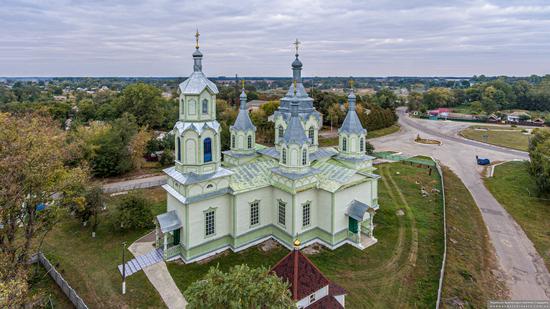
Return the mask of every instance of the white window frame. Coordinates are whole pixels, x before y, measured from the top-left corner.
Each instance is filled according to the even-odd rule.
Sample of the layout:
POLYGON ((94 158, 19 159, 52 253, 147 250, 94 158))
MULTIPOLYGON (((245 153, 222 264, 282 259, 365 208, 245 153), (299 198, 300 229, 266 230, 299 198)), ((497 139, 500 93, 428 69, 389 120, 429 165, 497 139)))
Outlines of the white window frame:
POLYGON ((303 149, 302 154, 302 165, 305 165, 303 166, 307 165, 307 149, 303 149))
POLYGON ((302 227, 305 228, 310 226, 311 224, 311 201, 310 203, 309 201, 303 204, 302 205, 302 227))
POLYGON ((361 137, 360 140, 360 152, 364 152, 365 151, 365 147, 364 138, 361 137))
POLYGON ((310 295, 309 298, 309 303, 311 304, 315 302, 316 300, 316 294, 314 293, 310 295))
POLYGON ((286 150, 284 147, 282 150, 282 163, 285 164, 286 164, 287 160, 286 150))
POLYGON ((278 200, 278 223, 283 226, 286 226, 286 204, 284 201, 280 200, 278 200))
POLYGON ((347 151, 347 138, 345 137, 343 137, 342 145, 342 149, 343 151, 347 151))
POLYGON ((260 213, 259 200, 256 200, 250 203, 250 225, 251 227, 256 226, 260 224, 260 213))
POLYGON ((250 135, 248 135, 247 139, 247 143, 248 149, 251 149, 252 147, 252 136, 250 135))
POLYGON ((205 237, 211 237, 215 235, 216 233, 216 222, 215 217, 216 219, 215 213, 216 215, 216 209, 209 209, 205 211, 204 212, 204 227, 205 237), (211 217, 208 216, 212 215, 211 216, 211 217))

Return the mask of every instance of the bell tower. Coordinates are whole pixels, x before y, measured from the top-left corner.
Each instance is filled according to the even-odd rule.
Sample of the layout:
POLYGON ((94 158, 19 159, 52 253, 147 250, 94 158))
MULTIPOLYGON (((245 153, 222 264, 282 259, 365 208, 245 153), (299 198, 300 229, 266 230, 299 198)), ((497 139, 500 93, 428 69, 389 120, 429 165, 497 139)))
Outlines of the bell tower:
POLYGON ((202 61, 203 55, 199 49, 199 34, 198 29, 195 35, 196 41, 195 51, 192 55, 194 61, 192 74, 183 82, 179 86, 179 120, 174 127, 175 137, 175 152, 176 170, 182 173, 206 174, 216 172, 220 166, 221 156, 221 147, 220 138, 221 128, 216 119, 216 96, 218 90, 215 84, 209 80, 202 71, 202 61))

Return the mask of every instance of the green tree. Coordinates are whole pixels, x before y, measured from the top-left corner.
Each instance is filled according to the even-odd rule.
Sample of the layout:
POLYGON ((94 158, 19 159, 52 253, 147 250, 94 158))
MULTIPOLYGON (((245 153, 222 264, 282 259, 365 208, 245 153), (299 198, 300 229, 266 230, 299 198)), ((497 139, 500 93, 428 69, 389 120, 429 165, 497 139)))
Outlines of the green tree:
POLYGON ((530 163, 530 173, 535 179, 540 195, 550 195, 550 132, 547 130, 536 129, 533 137, 531 138, 529 147, 530 163))
POLYGON ((161 127, 163 114, 161 108, 163 99, 160 90, 154 86, 143 83, 136 83, 126 87, 119 98, 117 103, 119 112, 127 112, 135 116, 138 126, 148 126, 152 128, 157 128, 161 127))
POLYGON ((53 227, 59 212, 70 204, 83 202, 83 198, 79 195, 88 177, 86 170, 80 167, 66 167, 65 162, 68 154, 66 150, 67 136, 52 118, 35 114, 28 114, 16 116, 0 112, 0 261, 0 308, 12 308, 21 303, 26 296, 27 290, 26 275, 28 271, 28 261, 30 254, 34 252, 37 240, 53 227), (18 291, 10 290, 17 287, 18 291))
POLYGON ((131 193, 120 198, 117 203, 116 220, 119 224, 118 228, 122 230, 129 230, 145 228, 149 228, 153 226, 153 214, 151 210, 151 202, 141 194, 137 193, 131 193))
POLYGON ((387 88, 383 88, 376 93, 374 97, 374 102, 380 106, 380 107, 385 108, 395 109, 398 105, 399 101, 397 96, 391 89, 387 88))
POLYGON ((268 269, 264 268, 251 268, 246 265, 238 265, 229 269, 229 272, 223 272, 217 267, 211 267, 202 280, 199 280, 190 285, 184 293, 189 303, 189 308, 251 308, 295 308, 295 304, 292 300, 288 285, 275 275, 270 273, 268 269))
POLYGON ((446 88, 439 87, 429 88, 429 90, 423 94, 423 103, 430 109, 441 107, 449 107, 454 106, 454 97, 453 93, 450 89, 446 88))

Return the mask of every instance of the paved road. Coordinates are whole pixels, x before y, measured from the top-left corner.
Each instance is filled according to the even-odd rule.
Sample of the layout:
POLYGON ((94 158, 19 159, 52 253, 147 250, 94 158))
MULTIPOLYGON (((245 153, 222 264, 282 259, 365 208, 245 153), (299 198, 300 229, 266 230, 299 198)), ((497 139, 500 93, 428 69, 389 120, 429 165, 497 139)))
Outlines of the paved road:
POLYGON ((460 130, 472 124, 447 121, 435 121, 410 118, 400 111, 400 120, 401 130, 397 133, 375 139, 369 140, 378 151, 387 150, 399 151, 405 154, 419 154, 431 156, 437 159, 456 173, 468 188, 481 211, 484 220, 488 228, 490 239, 494 247, 500 265, 511 293, 511 298, 515 300, 550 300, 550 275, 542 259, 531 242, 520 227, 484 186, 481 175, 482 168, 476 165, 475 156, 487 157, 494 161, 525 160, 529 158, 527 153, 473 141, 462 138, 457 135, 460 130), (413 141, 418 133, 423 138, 432 138, 442 141, 442 146, 418 144, 413 141))
POLYGON ((110 183, 105 184, 102 186, 104 192, 108 193, 112 193, 126 191, 136 189, 148 188, 153 187, 160 186, 166 184, 167 180, 167 175, 159 175, 157 176, 153 176, 128 180, 110 183))

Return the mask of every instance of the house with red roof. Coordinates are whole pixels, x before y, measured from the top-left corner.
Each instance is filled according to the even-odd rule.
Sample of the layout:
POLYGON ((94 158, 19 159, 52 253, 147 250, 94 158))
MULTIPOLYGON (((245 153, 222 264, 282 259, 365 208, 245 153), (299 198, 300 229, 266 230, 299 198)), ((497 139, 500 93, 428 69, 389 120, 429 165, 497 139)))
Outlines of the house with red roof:
POLYGON ((294 242, 296 248, 279 261, 271 270, 276 275, 289 283, 292 299, 296 302, 297 308, 324 308, 328 309, 345 307, 345 299, 346 291, 341 287, 329 281, 315 265, 304 255, 299 251, 300 243, 298 240, 294 242))

